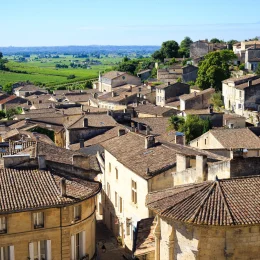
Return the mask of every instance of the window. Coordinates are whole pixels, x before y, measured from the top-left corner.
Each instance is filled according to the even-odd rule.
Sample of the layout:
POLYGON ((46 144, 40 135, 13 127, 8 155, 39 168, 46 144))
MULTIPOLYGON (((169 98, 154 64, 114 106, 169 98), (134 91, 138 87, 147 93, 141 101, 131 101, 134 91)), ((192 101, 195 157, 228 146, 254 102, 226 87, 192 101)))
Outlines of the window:
POLYGON ((33 213, 33 222, 35 230, 37 228, 43 228, 44 226, 44 213, 42 212, 36 212, 38 213, 33 213))
POLYGON ((6 217, 0 217, 0 233, 6 233, 7 232, 7 228, 6 217))
POLYGON ((137 183, 136 182, 132 180, 132 202, 135 204, 137 204, 137 183))
POLYGON ((14 260, 14 246, 6 246, 4 247, 0 247, 0 260, 14 260))
POLYGON ((42 240, 40 241, 36 241, 29 243, 29 253, 30 259, 36 259, 47 260, 51 260, 51 240, 42 240))
POLYGON ((76 205, 78 206, 74 206, 74 220, 77 221, 81 219, 81 205, 76 205))
POLYGON ((115 168, 116 178, 117 181, 118 179, 118 170, 119 169, 115 168))
POLYGON ((86 232, 84 231, 81 232, 71 236, 71 260, 78 260, 85 256, 86 256, 85 248, 86 242, 86 232))
POLYGON ((238 109, 241 109, 242 107, 242 105, 240 104, 238 104, 238 109))
POLYGON ((109 163, 109 172, 111 172, 111 163, 109 163))
POLYGON ((111 198, 111 193, 110 189, 110 185, 107 181, 107 195, 110 200, 111 198))
POLYGON ((121 197, 119 197, 119 212, 122 213, 123 211, 123 202, 121 197))
POLYGON ((241 99, 242 95, 242 91, 239 91, 239 96, 241 99))
POLYGON ((117 195, 118 197, 117 192, 115 192, 115 207, 119 206, 116 204, 118 204, 117 199, 117 195))

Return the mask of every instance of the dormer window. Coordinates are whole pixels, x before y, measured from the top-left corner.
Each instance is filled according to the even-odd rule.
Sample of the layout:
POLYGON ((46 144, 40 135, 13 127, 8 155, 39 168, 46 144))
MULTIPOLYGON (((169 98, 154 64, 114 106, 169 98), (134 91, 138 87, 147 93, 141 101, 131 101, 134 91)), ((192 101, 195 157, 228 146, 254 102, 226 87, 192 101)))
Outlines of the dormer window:
POLYGON ((76 205, 78 206, 74 206, 74 221, 79 221, 81 218, 81 205, 76 205))
POLYGON ((7 222, 6 217, 0 217, 0 235, 2 233, 6 233, 7 231, 7 222))
POLYGON ((39 228, 43 228, 44 226, 44 213, 42 212, 36 212, 38 213, 33 213, 33 219, 34 227, 35 229, 39 228))

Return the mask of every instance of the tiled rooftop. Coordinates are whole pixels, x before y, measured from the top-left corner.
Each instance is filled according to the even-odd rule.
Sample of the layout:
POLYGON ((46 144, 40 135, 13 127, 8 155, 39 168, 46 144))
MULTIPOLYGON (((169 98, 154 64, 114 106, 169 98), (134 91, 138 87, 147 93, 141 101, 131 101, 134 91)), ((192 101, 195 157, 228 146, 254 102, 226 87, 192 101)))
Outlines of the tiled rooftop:
POLYGON ((204 90, 203 91, 190 93, 191 94, 185 94, 180 96, 180 99, 185 101, 191 99, 196 98, 198 96, 202 96, 200 95, 211 93, 213 94, 215 91, 215 89, 213 88, 209 88, 204 90))
POLYGON ((253 177, 249 177, 226 179, 193 184, 183 185, 161 191, 150 193, 147 197, 147 206, 157 214, 164 217, 193 224, 221 226, 232 225, 239 225, 260 224, 260 206, 259 208, 260 198, 259 188, 260 186, 260 176, 255 176, 253 177))
POLYGON ((65 197, 60 196, 60 183, 61 177, 53 172, 34 170, 23 170, 5 169, 0 171, 0 214, 20 211, 24 211, 32 209, 36 210, 37 209, 53 207, 57 207, 78 202, 95 195, 100 191, 100 184, 96 182, 92 182, 69 176, 63 176, 66 180, 66 190, 67 196, 65 197))

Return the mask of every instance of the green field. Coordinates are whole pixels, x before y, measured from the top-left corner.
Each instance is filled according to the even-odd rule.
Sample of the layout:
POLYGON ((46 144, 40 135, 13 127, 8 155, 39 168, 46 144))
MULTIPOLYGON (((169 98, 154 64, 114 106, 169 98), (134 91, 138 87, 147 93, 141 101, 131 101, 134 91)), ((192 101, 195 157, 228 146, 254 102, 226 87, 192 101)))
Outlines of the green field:
POLYGON ((24 62, 15 61, 13 56, 4 57, 9 59, 9 61, 6 65, 10 70, 14 71, 27 72, 25 73, 20 73, 0 71, 0 85, 4 86, 5 84, 28 80, 34 83, 42 83, 48 86, 62 85, 67 83, 80 81, 97 78, 99 71, 107 71, 111 70, 114 65, 123 59, 120 57, 103 57, 99 59, 91 58, 92 59, 100 61, 103 64, 95 65, 90 65, 90 68, 72 68, 68 65, 72 62, 80 63, 86 60, 86 58, 75 58, 69 54, 68 56, 60 55, 60 58, 41 58, 35 59, 36 57, 34 54, 24 62), (67 65, 70 67, 68 68, 55 68, 56 64, 67 65), (69 80, 66 78, 70 75, 75 75, 75 78, 73 80, 69 80))

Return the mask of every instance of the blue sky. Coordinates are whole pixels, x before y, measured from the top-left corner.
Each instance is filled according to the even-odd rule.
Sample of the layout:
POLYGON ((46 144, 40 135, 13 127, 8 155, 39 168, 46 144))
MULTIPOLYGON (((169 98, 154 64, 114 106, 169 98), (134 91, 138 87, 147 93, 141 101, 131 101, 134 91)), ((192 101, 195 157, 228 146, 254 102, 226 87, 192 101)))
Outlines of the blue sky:
POLYGON ((186 36, 190 36, 193 40, 217 38, 228 40, 232 39, 243 40, 251 37, 260 36, 260 18, 259 14, 260 6, 260 0, 249 0, 245 1, 239 0, 221 0, 217 1, 201 0, 95 0, 0 0, 0 46, 40 46, 89 45, 93 44, 102 45, 158 45, 167 40, 175 40, 179 42, 186 36))

